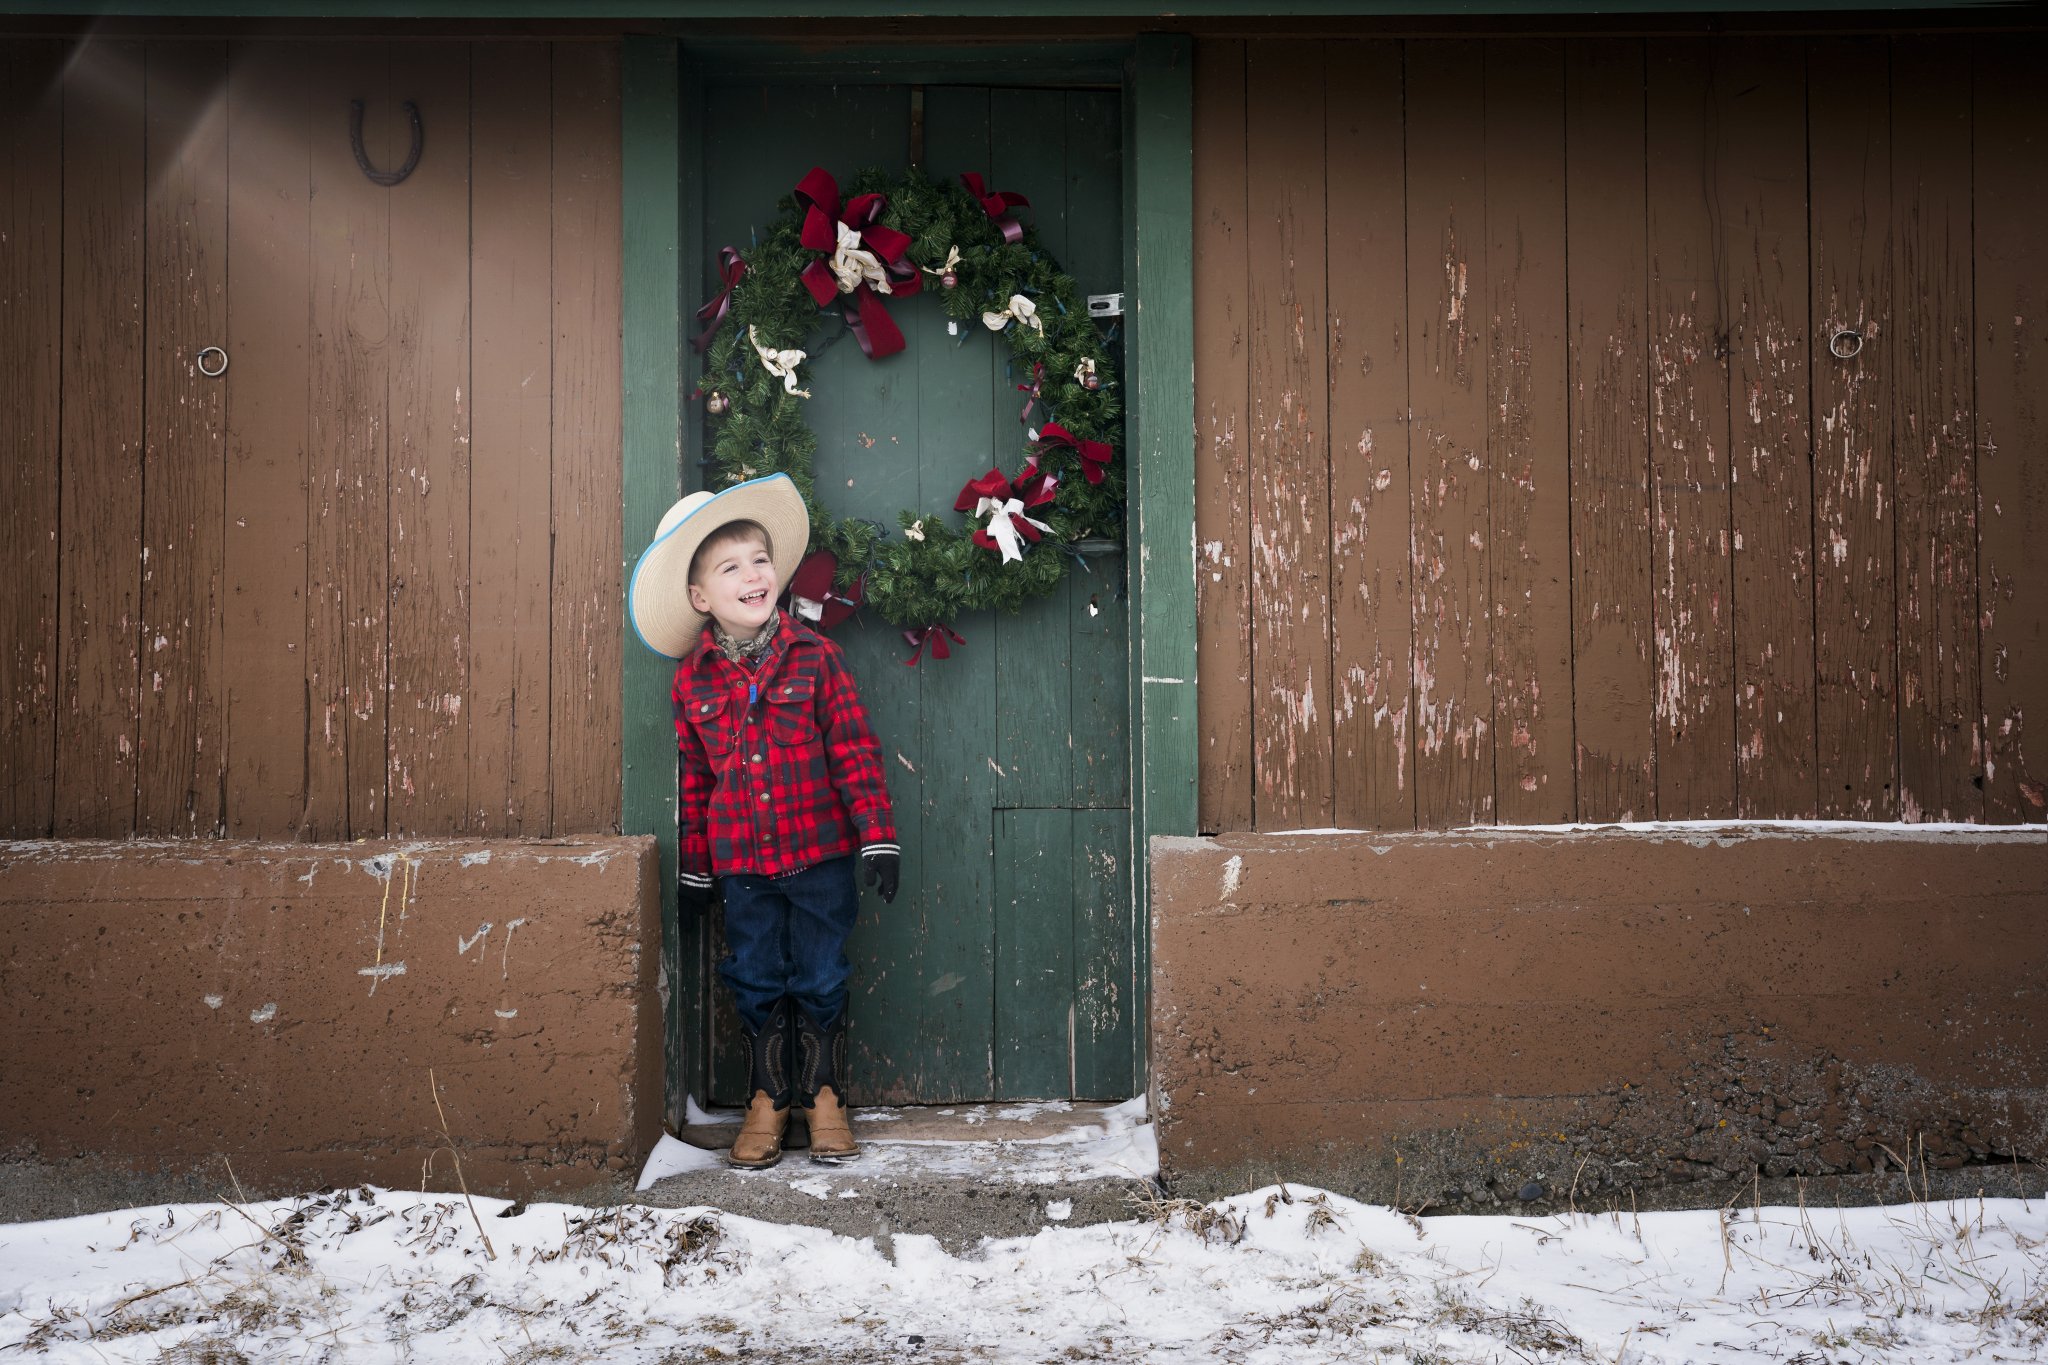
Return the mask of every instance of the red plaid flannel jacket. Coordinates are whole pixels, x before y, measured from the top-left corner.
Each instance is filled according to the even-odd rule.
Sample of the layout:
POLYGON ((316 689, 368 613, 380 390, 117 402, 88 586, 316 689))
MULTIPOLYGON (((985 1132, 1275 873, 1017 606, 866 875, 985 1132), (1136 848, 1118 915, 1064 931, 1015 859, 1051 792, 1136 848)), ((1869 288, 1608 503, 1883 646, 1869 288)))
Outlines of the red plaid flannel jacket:
POLYGON ((708 624, 698 644, 679 664, 671 692, 679 745, 680 877, 704 885, 710 876, 747 873, 778 877, 873 845, 895 846, 896 837, 880 751, 840 648, 784 612, 775 641, 754 671, 723 657, 708 624))

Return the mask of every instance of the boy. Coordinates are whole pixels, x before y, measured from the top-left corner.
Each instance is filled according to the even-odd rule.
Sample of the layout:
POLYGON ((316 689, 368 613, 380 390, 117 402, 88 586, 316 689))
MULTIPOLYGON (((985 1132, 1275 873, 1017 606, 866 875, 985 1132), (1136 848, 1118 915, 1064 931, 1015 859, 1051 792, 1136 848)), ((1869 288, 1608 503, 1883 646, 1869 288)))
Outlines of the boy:
POLYGON ((838 647, 777 607, 777 596, 806 549, 809 514, 789 477, 778 475, 684 498, 669 510, 634 573, 628 609, 644 643, 679 662, 671 692, 681 758, 679 892, 684 915, 709 910, 714 876, 722 892, 729 953, 718 969, 735 1000, 749 1047, 752 1101, 727 1160, 737 1167, 764 1168, 779 1162, 792 1103, 806 1116, 813 1162, 840 1163, 858 1156, 843 1098, 848 962, 843 950, 858 908, 855 862, 885 902, 894 902, 900 859, 879 749, 838 647))

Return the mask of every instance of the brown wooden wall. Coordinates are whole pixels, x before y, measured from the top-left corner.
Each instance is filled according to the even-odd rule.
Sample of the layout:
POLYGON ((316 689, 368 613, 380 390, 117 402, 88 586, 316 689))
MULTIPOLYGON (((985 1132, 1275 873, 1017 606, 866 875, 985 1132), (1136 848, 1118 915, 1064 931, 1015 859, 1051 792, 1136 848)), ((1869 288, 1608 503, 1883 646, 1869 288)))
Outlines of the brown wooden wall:
POLYGON ((2039 822, 2048 767, 2048 679, 2048 123, 2040 35, 1990 37, 1294 40, 1200 41, 1196 73, 1198 560, 1200 582, 1201 826, 1208 830, 1742 817, 2039 822))
POLYGON ((548 834, 617 829, 621 602, 619 356, 619 68, 617 43, 150 40, 0 45, 0 445, 11 467, 0 523, 0 832, 15 836, 215 835, 316 840, 427 833, 548 834), (377 167, 399 167, 410 140, 400 101, 419 103, 425 151, 412 178, 386 189, 365 178, 350 149, 349 103, 365 101, 364 146, 377 167), (208 344, 230 353, 224 378, 201 377, 194 358, 208 344))

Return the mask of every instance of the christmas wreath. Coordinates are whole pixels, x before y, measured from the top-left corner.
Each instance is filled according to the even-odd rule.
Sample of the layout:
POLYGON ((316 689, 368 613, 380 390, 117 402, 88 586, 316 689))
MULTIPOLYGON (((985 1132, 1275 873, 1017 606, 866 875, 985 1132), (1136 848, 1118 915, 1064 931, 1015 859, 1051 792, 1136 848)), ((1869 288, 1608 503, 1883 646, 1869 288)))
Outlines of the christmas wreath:
POLYGON ((1015 213, 1029 201, 1014 192, 988 191, 975 173, 945 185, 914 171, 901 179, 865 170, 842 191, 830 174, 815 168, 780 205, 780 217, 749 251, 726 246, 719 255, 720 292, 696 316, 707 326, 692 344, 706 359, 701 388, 710 416, 707 486, 717 488, 781 472, 797 483, 809 510, 811 554, 791 581, 797 613, 829 626, 863 605, 904 630, 916 661, 929 643, 935 657, 946 657, 951 623, 962 610, 1011 609, 1055 589, 1083 541, 1122 542, 1125 483, 1118 458, 1121 412, 1107 347, 1079 289, 1015 213), (806 420, 807 362, 821 326, 836 317, 856 342, 871 360, 882 361, 906 346, 889 308, 922 293, 936 294, 955 332, 989 333, 1006 341, 1022 402, 1023 448, 1011 473, 1000 460, 962 489, 952 508, 967 519, 959 528, 933 512, 905 508, 896 527, 832 515, 818 502, 811 463, 818 443, 806 420))

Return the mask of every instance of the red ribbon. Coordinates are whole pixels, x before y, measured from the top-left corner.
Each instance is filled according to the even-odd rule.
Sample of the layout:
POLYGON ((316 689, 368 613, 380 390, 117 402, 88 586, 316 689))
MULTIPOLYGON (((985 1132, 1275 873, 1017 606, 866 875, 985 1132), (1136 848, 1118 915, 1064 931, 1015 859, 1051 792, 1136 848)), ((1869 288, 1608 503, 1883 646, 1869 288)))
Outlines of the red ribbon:
MULTIPOLYGON (((795 188, 794 197, 806 210, 800 241, 805 248, 831 255, 838 247, 837 224, 842 223, 859 233, 863 246, 883 264, 894 297, 906 297, 920 291, 923 272, 904 258, 912 239, 877 222, 886 207, 886 197, 876 192, 857 196, 842 208, 835 179, 823 169, 814 167, 795 188)), ((843 316, 866 356, 877 360, 905 349, 905 341, 878 294, 864 282, 853 291, 843 316)), ((811 261, 801 278, 820 309, 830 306, 840 294, 838 280, 825 259, 811 261)))
POLYGON ((706 303, 696 314, 697 321, 709 323, 704 331, 691 341, 692 348, 700 354, 707 350, 715 333, 723 323, 728 312, 734 288, 744 275, 747 267, 735 247, 728 246, 721 249, 719 255, 719 273, 725 288, 716 298, 706 303))
POLYGON ((914 647, 914 654, 904 661, 906 666, 918 664, 924 653, 926 645, 930 645, 932 657, 936 660, 950 659, 949 639, 954 644, 964 645, 964 638, 949 627, 937 623, 921 628, 906 629, 902 633, 906 642, 914 647))
POLYGON ((970 172, 961 174, 960 179, 1000 230, 1006 243, 1014 245, 1021 241, 1023 229, 1012 213, 1015 208, 1029 205, 1029 200, 1020 194, 1007 191, 991 192, 986 189, 982 175, 970 172))
POLYGON ((1044 376, 1044 366, 1042 362, 1034 362, 1032 383, 1016 385, 1017 390, 1029 394, 1020 412, 1020 423, 1029 429, 1032 409, 1040 401, 1042 384, 1044 376))
POLYGON ((1108 444, 1098 441, 1078 439, 1055 423, 1048 423, 1041 430, 1039 441, 1040 452, 1050 448, 1062 448, 1076 451, 1082 463, 1084 476, 1090 484, 1100 484, 1103 480, 1106 468, 1113 457, 1113 450, 1108 444))

